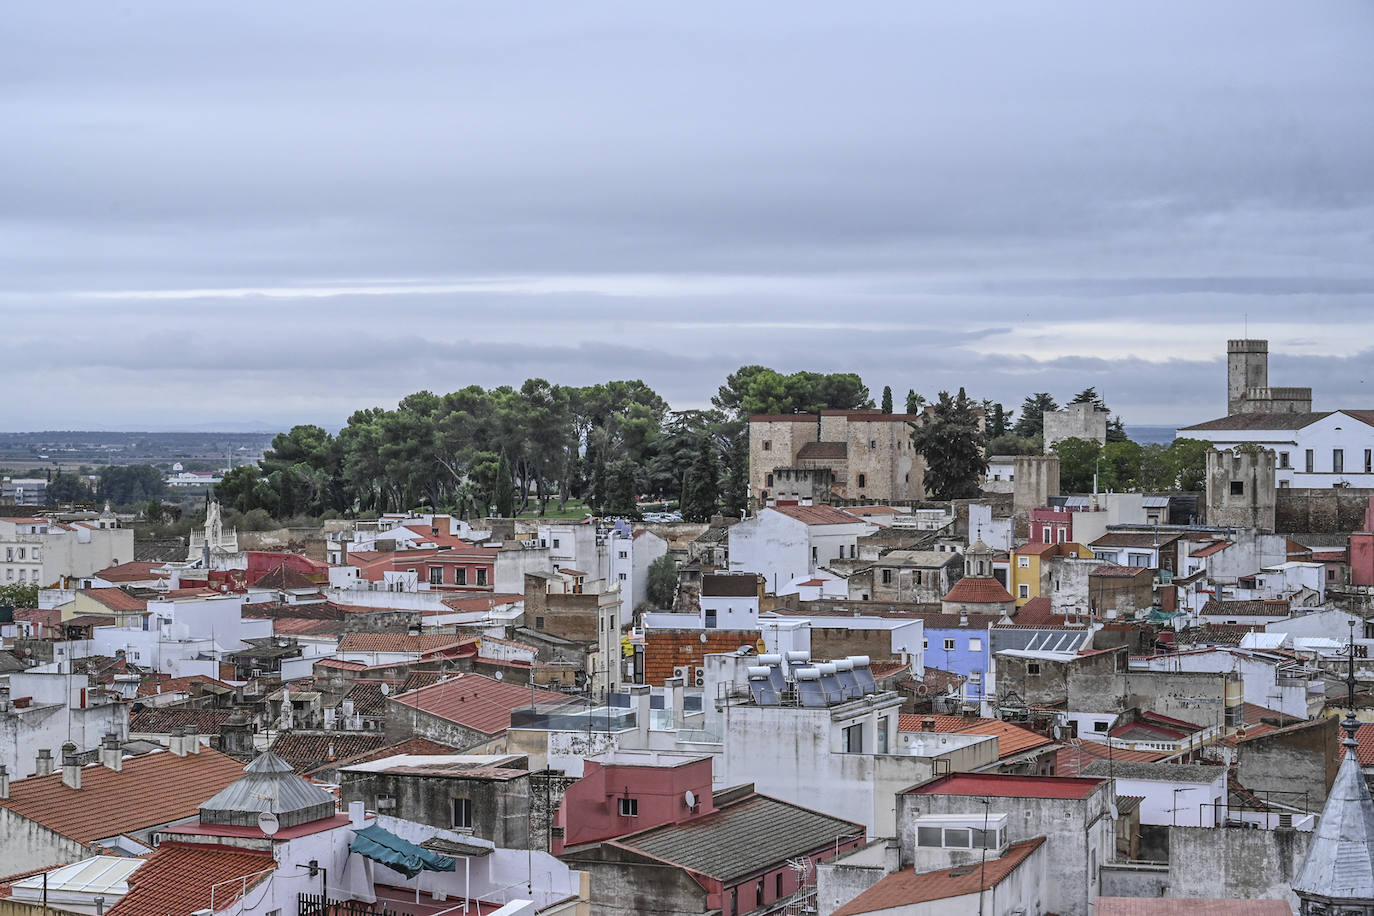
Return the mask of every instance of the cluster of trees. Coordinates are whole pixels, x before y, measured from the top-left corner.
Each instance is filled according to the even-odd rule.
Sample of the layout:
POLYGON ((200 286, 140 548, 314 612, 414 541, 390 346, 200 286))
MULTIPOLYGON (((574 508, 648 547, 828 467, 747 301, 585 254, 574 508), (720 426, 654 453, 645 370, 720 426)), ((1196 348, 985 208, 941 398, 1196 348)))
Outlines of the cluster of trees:
POLYGON ((49 504, 56 505, 110 503, 113 507, 128 508, 159 500, 165 495, 167 488, 163 472, 153 465, 106 466, 98 471, 98 480, 93 488, 82 474, 60 471, 52 475, 47 490, 49 504))
POLYGON ((1176 439, 1168 446, 1158 444, 1142 445, 1133 441, 1108 441, 1105 446, 1095 441, 1072 438, 1056 443, 1053 450, 1059 455, 1061 488, 1064 492, 1090 492, 1095 484, 1100 491, 1151 491, 1172 490, 1199 491, 1205 488, 1207 442, 1187 438, 1176 439))

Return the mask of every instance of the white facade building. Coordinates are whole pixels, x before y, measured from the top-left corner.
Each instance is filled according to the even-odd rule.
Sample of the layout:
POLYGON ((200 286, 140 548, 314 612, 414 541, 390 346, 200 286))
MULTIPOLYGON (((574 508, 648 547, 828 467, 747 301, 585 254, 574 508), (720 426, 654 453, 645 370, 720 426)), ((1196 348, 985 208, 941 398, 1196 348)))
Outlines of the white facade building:
POLYGON ((133 559, 134 532, 130 529, 122 529, 111 512, 93 520, 62 523, 43 518, 0 518, 0 584, 32 583, 46 586, 67 578, 89 577, 96 572, 133 559))
POLYGON ((1284 488, 1374 487, 1374 410, 1338 410, 1330 412, 1253 414, 1239 414, 1179 429, 1177 436, 1210 442, 1216 449, 1230 449, 1240 445, 1252 444, 1275 451, 1276 487, 1284 488))
POLYGON ((751 572, 765 575, 767 591, 774 593, 800 576, 814 573, 834 560, 857 558, 858 539, 877 530, 877 526, 829 506, 776 506, 763 509, 756 516, 733 525, 729 531, 729 556, 731 572, 751 572))

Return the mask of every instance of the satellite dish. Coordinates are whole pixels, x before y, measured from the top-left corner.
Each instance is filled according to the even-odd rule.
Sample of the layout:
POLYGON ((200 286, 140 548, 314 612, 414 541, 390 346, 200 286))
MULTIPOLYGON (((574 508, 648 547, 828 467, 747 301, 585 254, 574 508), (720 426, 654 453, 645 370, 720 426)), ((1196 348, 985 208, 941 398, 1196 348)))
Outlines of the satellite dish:
POLYGON ((279 831, 280 827, 279 820, 273 813, 265 811, 259 814, 258 819, 258 825, 261 831, 269 837, 274 835, 279 831))
POLYGON ((495 672, 495 679, 499 681, 504 680, 504 672, 500 671, 495 672))
POLYGON ((700 634, 700 640, 703 645, 707 643, 708 639, 707 635, 704 632, 700 634))
POLYGON ((684 802, 688 808, 693 808, 696 804, 696 796, 690 789, 685 791, 684 796, 684 802))
POLYGON ((380 686, 380 693, 384 696, 389 696, 391 692, 391 684, 383 682, 380 686))

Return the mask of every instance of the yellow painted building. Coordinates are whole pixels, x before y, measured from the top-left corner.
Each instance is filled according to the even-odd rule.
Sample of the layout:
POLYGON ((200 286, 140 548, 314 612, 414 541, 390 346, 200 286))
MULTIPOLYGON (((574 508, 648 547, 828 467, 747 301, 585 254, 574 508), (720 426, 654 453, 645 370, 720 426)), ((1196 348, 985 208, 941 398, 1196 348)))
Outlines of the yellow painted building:
POLYGON ((1074 542, 1064 542, 1051 544, 1031 542, 1013 550, 1010 565, 1010 589, 1018 609, 1034 598, 1041 597, 1043 577, 1043 561, 1055 557, 1068 557, 1093 558, 1093 553, 1089 548, 1074 542))

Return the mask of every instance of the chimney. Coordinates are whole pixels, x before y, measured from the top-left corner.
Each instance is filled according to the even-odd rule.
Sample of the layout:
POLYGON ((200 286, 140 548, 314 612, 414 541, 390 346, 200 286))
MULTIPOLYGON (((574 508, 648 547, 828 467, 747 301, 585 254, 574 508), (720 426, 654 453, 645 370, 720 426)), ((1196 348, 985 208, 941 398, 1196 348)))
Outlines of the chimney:
POLYGON ((630 685, 629 690, 633 707, 636 711, 636 719, 641 749, 647 749, 649 740, 651 709, 651 690, 648 684, 630 685))
POLYGON ((81 767, 78 761, 76 746, 69 742, 62 746, 62 773, 61 778, 63 785, 76 790, 81 790, 81 767))
POLYGON ((169 733, 169 748, 170 752, 177 756, 182 757, 186 756, 187 751, 182 727, 173 727, 169 733))
POLYGON ((961 608, 959 615, 959 625, 962 627, 969 625, 969 618, 967 608, 961 608))
POLYGON ((102 766, 117 772, 122 770, 123 751, 117 734, 109 733, 103 739, 99 754, 100 762, 102 766))
POLYGON ((184 745, 187 754, 199 754, 200 750, 200 744, 195 726, 190 725, 183 727, 184 745))
POLYGON ((38 751, 35 766, 35 776, 45 776, 53 773, 53 761, 50 749, 43 748, 38 751))
POLYGON ((7 800, 10 796, 10 780, 6 765, 0 765, 0 800, 7 800))
POLYGON ((925 732, 935 732, 935 719, 932 717, 926 717, 922 719, 921 730, 925 732))
POLYGON ((670 691, 674 718, 674 729, 681 731, 685 726, 685 708, 684 693, 685 679, 681 676, 665 679, 665 687, 670 691))
POLYGON ((365 820, 365 809, 363 801, 350 801, 348 808, 348 812, 350 820, 350 826, 355 829, 360 829, 364 826, 365 820))

